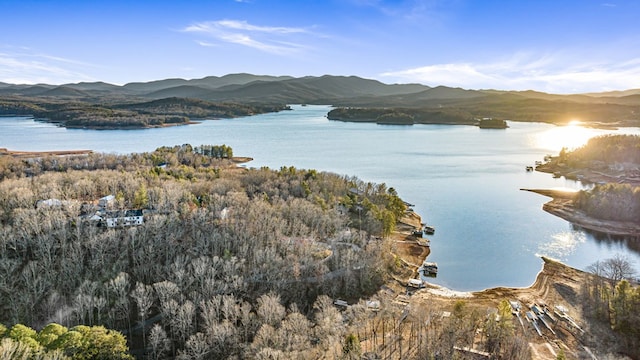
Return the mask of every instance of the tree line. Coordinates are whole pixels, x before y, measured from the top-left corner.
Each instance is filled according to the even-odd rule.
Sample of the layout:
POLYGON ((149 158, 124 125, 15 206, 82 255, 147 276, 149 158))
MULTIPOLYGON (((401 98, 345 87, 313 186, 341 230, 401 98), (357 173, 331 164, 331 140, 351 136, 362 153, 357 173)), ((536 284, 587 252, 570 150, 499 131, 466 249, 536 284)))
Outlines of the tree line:
POLYGON ((608 183, 603 185, 597 185, 590 190, 586 191, 585 190, 579 191, 574 200, 575 206, 591 217, 599 219, 636 222, 640 221, 640 187, 638 187, 627 184, 608 183))
POLYGON ((216 158, 233 158, 233 151, 231 147, 223 144, 224 145, 201 145, 194 148, 193 151, 196 153, 216 158))
POLYGON ((640 165, 640 135, 618 134, 614 135, 605 135, 599 136, 589 139, 586 144, 576 149, 569 151, 565 150, 565 162, 574 167, 582 165, 589 165, 594 162, 600 162, 604 164, 628 163, 640 165))
POLYGON ((449 124, 474 125, 476 122, 472 113, 455 108, 434 109, 430 108, 388 107, 383 108, 375 107, 339 107, 329 111, 327 115, 328 119, 333 120, 356 122, 376 122, 380 124, 400 124, 404 125, 421 124, 449 124))

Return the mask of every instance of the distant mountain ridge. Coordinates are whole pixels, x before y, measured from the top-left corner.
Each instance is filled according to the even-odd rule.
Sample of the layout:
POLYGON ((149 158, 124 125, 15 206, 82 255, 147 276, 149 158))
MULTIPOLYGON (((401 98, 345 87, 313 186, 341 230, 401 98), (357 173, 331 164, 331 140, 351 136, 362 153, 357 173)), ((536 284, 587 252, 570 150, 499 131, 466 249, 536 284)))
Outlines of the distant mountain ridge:
POLYGON ((269 102, 273 101, 298 102, 304 100, 309 102, 337 100, 342 103, 345 99, 361 99, 375 97, 386 97, 386 101, 391 103, 398 102, 407 105, 415 105, 423 101, 468 99, 505 93, 519 95, 524 97, 551 100, 561 98, 577 101, 606 101, 640 94, 640 89, 583 94, 561 95, 532 91, 473 90, 442 86, 432 87, 416 83, 408 84, 386 84, 379 81, 355 76, 335 76, 331 75, 298 77, 261 75, 239 73, 188 80, 177 78, 140 82, 132 82, 121 86, 102 82, 83 82, 58 85, 38 84, 34 85, 14 84, 0 82, 0 96, 40 96, 81 97, 130 95, 150 99, 158 99, 170 97, 182 97, 216 101, 228 100, 269 102))
POLYGON ((379 81, 355 76, 338 76, 330 75, 297 77, 285 76, 256 75, 245 73, 238 73, 189 80, 176 78, 144 82, 134 82, 123 85, 115 85, 102 82, 84 82, 60 85, 37 84, 33 85, 20 85, 0 83, 0 99, 22 99, 26 97, 33 102, 46 101, 77 101, 98 104, 131 104, 171 98, 200 100, 215 103, 258 104, 326 104, 341 107, 380 108, 402 108, 404 113, 418 114, 414 109, 428 109, 429 115, 441 111, 447 119, 453 113, 469 122, 475 118, 492 117, 524 121, 543 121, 557 123, 578 119, 589 122, 622 123, 633 126, 640 123, 640 89, 600 93, 561 95, 536 91, 474 90, 442 86, 432 87, 420 84, 386 84, 379 81))

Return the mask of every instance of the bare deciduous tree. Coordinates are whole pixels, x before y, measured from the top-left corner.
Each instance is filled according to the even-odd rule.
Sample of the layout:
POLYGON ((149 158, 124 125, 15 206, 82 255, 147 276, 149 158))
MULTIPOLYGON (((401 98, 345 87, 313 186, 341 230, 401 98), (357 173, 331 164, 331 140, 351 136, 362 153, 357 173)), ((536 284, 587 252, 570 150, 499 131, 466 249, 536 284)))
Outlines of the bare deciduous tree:
POLYGON ((260 296, 257 301, 257 313, 258 317, 264 324, 268 324, 275 327, 275 326, 279 325, 282 320, 286 315, 286 311, 285 307, 281 304, 279 295, 272 293, 271 293, 260 296))
POLYGON ((169 350, 170 346, 170 342, 164 329, 160 325, 156 324, 151 328, 149 335, 149 344, 151 348, 151 355, 150 353, 152 359, 163 359, 165 353, 169 350))

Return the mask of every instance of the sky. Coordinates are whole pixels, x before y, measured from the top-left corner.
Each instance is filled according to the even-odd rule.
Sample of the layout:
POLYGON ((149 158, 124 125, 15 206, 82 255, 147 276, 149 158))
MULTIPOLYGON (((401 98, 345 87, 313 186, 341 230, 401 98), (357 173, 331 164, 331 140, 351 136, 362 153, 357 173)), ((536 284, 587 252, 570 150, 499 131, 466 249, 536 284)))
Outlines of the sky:
POLYGON ((192 79, 236 73, 297 77, 329 75, 357 76, 387 83, 416 83, 473 89, 534 90, 560 94, 610 91, 640 88, 640 0, 328 0, 324 1, 226 0, 171 1, 167 0, 105 0, 0 0, 0 82, 16 84, 57 84, 101 81, 119 85, 127 83, 175 78, 192 79))

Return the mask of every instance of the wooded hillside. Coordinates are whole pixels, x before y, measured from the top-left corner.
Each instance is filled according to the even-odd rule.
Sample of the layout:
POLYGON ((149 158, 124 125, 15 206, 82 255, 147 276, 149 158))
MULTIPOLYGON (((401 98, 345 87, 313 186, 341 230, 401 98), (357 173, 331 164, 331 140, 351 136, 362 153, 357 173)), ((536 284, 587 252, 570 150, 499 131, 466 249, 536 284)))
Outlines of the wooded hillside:
POLYGON ((62 100, 49 98, 21 97, 0 98, 0 115, 19 115, 32 116, 40 120, 58 123, 69 128, 87 128, 100 129, 123 128, 142 128, 175 125, 183 125, 198 119, 208 119, 231 118, 253 115, 268 112, 275 112, 287 109, 285 105, 272 104, 268 105, 254 104, 242 104, 230 102, 210 102, 202 100, 182 98, 169 98, 152 101, 135 102, 129 99, 111 98, 101 99, 97 101, 83 98, 70 100, 66 99, 62 100))
POLYGON ((312 356, 342 343, 343 320, 333 305, 333 298, 356 299, 379 289, 393 263, 382 235, 405 208, 393 189, 330 173, 286 167, 279 169, 237 169, 230 160, 195 153, 190 145, 162 148, 152 153, 121 155, 92 154, 81 156, 22 159, 0 156, 0 322, 9 327, 17 323, 38 328, 52 322, 68 327, 79 325, 101 325, 124 332, 135 352, 147 347, 150 354, 181 355, 191 358, 205 347, 207 357, 254 356, 268 348, 312 356), (110 228, 95 220, 95 216, 126 209, 143 209, 143 225, 110 228), (98 205, 98 199, 113 194, 112 203, 98 205))

